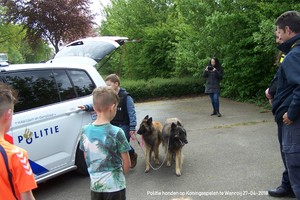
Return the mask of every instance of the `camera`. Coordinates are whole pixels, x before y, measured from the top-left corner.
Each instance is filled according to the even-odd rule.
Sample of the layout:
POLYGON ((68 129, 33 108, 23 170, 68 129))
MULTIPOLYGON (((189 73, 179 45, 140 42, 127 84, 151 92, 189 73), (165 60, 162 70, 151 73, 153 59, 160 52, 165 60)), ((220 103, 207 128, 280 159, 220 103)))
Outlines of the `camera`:
POLYGON ((210 65, 206 68, 210 71, 212 71, 213 70, 213 66, 210 65))

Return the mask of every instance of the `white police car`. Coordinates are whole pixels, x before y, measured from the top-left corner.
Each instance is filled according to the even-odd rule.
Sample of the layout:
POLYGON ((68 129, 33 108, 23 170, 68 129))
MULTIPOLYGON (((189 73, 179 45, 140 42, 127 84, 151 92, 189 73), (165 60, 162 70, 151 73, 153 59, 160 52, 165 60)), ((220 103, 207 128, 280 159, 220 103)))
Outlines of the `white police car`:
POLYGON ((78 147, 81 127, 94 119, 94 114, 82 111, 77 106, 87 104, 93 103, 91 94, 94 88, 105 85, 104 81, 93 65, 100 61, 103 57, 119 47, 128 38, 122 37, 98 37, 79 40, 71 43, 64 48, 49 62, 36 64, 4 65, 0 66, 0 81, 9 84, 18 91, 19 95, 18 103, 15 106, 14 114, 11 128, 4 138, 14 144, 23 148, 28 151, 30 164, 35 175, 36 181, 39 183, 72 170, 77 170, 83 174, 87 174, 86 165, 82 153, 78 147))

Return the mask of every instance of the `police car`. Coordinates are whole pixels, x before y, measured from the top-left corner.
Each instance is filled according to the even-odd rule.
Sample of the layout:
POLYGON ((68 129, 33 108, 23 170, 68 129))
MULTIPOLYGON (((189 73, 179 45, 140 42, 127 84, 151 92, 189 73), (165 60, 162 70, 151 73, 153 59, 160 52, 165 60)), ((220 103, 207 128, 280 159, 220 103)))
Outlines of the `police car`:
POLYGON ((93 65, 100 61, 108 54, 121 46, 128 39, 125 37, 96 37, 79 40, 71 43, 67 45, 51 60, 46 63, 32 64, 8 65, 1 65, 0 70, 0 81, 9 84, 18 91, 19 95, 18 102, 15 107, 11 128, 5 136, 6 140, 28 151, 30 164, 35 175, 37 183, 42 182, 54 177, 72 170, 76 170, 81 173, 87 174, 87 170, 82 151, 78 149, 81 127, 95 120, 95 114, 86 112, 79 109, 78 106, 92 103, 92 92, 94 88, 105 85, 104 81, 93 65))

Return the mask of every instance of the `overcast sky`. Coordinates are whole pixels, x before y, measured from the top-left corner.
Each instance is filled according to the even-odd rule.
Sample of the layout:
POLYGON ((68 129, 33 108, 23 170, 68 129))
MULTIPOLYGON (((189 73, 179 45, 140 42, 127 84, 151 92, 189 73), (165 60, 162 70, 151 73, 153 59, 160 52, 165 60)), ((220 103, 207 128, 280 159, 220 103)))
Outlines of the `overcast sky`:
POLYGON ((99 26, 100 24, 101 19, 102 21, 102 17, 100 12, 101 8, 100 1, 103 5, 107 6, 106 5, 110 3, 110 0, 91 0, 92 3, 90 7, 92 12, 96 14, 94 22, 95 21, 99 26))

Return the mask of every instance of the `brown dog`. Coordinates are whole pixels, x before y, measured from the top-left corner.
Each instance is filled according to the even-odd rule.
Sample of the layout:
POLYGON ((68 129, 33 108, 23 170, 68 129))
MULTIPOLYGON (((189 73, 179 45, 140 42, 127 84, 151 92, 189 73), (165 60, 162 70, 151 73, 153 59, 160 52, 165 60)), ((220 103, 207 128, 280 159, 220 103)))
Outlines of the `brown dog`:
POLYGON ((143 136, 145 142, 146 156, 145 154, 146 160, 145 162, 146 166, 145 173, 149 172, 150 168, 150 163, 152 152, 153 150, 154 152, 154 160, 156 165, 160 164, 159 163, 159 158, 158 160, 159 152, 159 146, 161 142, 162 138, 162 124, 159 122, 152 121, 152 117, 149 118, 148 114, 142 121, 138 130, 137 133, 143 136))
POLYGON ((164 125, 162 132, 162 136, 163 144, 167 153, 168 153, 167 160, 167 166, 171 166, 172 158, 175 157, 176 169, 176 174, 177 176, 181 176, 183 158, 182 153, 182 149, 184 145, 188 143, 187 138, 186 130, 183 127, 179 119, 175 118, 169 118, 164 125))

